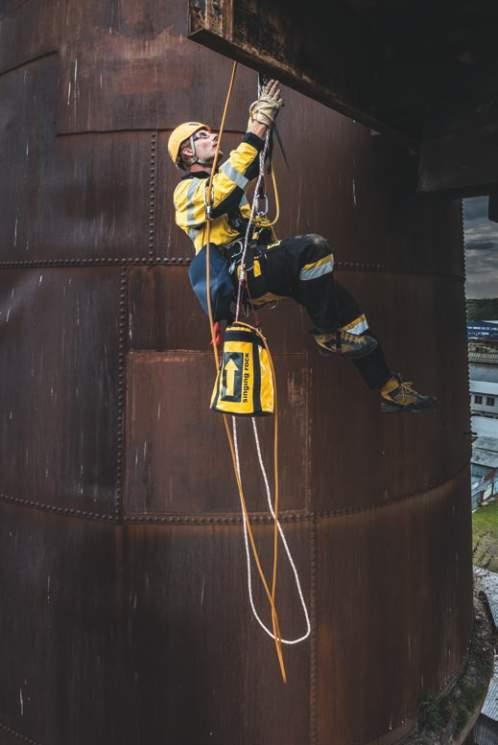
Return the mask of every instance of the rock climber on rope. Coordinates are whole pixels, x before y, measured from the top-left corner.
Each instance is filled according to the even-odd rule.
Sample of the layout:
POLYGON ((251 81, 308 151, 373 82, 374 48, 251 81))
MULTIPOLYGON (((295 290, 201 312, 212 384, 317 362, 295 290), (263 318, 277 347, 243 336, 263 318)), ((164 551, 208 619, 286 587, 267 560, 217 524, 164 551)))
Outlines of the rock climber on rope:
MULTIPOLYGON (((247 290, 251 305, 255 306, 286 298, 292 298, 305 307, 313 324, 312 337, 323 353, 350 358, 369 387, 380 394, 382 412, 417 411, 434 407, 435 398, 418 393, 411 384, 389 368, 378 340, 370 330, 366 317, 349 291, 334 279, 334 258, 327 240, 319 234, 298 235, 274 242, 270 230, 264 229, 253 235, 246 261, 247 290)), ((246 135, 212 177, 212 194, 208 196, 207 190, 219 135, 202 122, 186 122, 175 128, 169 137, 168 148, 171 159, 184 173, 174 192, 176 223, 193 240, 196 256, 203 249, 208 205, 210 224, 210 245, 233 269, 240 261, 242 243, 251 210, 246 194, 250 182, 258 175, 260 155, 264 148, 268 130, 272 128, 283 101, 278 81, 271 80, 262 88, 258 99, 250 105, 246 135)))

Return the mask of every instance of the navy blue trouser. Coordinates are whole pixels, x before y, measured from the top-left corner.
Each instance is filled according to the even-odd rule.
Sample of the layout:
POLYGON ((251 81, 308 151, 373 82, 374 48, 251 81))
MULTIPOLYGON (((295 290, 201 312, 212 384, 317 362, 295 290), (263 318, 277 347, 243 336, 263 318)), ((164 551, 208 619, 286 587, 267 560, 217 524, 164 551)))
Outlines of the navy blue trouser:
MULTIPOLYGON (((267 247, 259 246, 255 254, 251 253, 246 263, 248 268, 248 287, 250 296, 255 305, 281 298, 292 298, 305 307, 313 324, 313 331, 322 332, 334 331, 343 327, 351 333, 364 334, 368 327, 365 316, 357 302, 346 288, 334 279, 333 268, 333 256, 327 240, 318 234, 306 234, 285 239, 267 247), (253 264, 254 258, 258 258, 260 263, 253 264)), ((353 361, 369 388, 380 388, 391 375, 379 343, 377 348, 368 356, 353 361)), ((369 328, 368 334, 373 335, 369 328)))

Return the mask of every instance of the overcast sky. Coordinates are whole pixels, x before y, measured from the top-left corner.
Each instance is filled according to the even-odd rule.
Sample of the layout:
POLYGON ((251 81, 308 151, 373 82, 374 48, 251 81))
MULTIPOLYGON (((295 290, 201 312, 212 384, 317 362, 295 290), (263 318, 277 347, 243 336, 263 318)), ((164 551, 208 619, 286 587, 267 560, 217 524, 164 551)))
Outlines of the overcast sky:
POLYGON ((488 211, 488 197, 476 197, 464 200, 464 227, 466 266, 466 298, 491 298, 498 297, 498 223, 492 222, 487 219, 488 211))

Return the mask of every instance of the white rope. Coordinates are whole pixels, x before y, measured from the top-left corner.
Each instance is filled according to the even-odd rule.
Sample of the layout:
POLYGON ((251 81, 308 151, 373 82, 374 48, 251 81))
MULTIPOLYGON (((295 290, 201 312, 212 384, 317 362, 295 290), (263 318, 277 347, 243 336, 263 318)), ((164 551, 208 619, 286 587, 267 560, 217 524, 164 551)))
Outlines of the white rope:
MULTIPOLYGON (((280 522, 277 520, 272 503, 270 487, 262 457, 256 422, 253 416, 252 421, 259 463, 265 485, 268 507, 271 515, 276 522, 278 531, 294 576, 296 587, 306 622, 306 632, 300 637, 288 640, 283 638, 279 639, 282 644, 295 645, 304 641, 310 636, 311 630, 310 620, 298 572, 280 522)), ((247 570, 248 591, 250 606, 255 619, 268 636, 275 640, 276 638, 271 629, 266 626, 260 617, 256 609, 253 596, 251 558, 248 535, 247 522, 248 518, 242 509, 244 543, 246 556, 247 570)), ((232 416, 232 420, 235 455, 237 472, 240 480, 242 479, 239 460, 236 417, 232 416)))

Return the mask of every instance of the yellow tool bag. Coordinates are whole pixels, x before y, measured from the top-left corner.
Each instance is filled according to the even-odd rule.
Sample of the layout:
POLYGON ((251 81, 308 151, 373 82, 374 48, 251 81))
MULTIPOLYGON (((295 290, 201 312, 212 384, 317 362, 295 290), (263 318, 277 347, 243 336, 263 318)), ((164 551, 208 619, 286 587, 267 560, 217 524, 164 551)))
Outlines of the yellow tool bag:
POLYGON ((226 414, 256 416, 274 414, 274 392, 272 364, 266 340, 259 330, 245 323, 236 322, 225 330, 221 361, 211 400, 211 409, 226 414))

